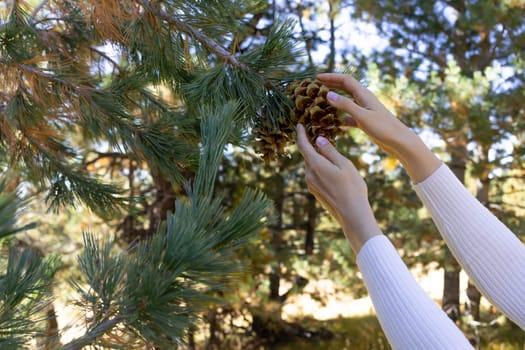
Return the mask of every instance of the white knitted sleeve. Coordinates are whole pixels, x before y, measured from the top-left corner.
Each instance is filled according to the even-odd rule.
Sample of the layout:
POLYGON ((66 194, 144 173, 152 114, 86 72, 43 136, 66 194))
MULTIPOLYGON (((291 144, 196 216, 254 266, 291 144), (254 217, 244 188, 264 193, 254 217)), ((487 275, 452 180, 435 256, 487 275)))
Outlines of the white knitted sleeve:
POLYGON ((414 186, 417 193, 431 214, 441 234, 454 256, 484 296, 524 330, 525 326, 525 247, 519 239, 469 192, 446 165, 442 164, 429 178, 414 186))
POLYGON ((391 242, 384 236, 377 236, 368 240, 361 249, 357 257, 357 261, 376 311, 377 316, 386 335, 393 349, 402 350, 454 350, 473 349, 463 334, 430 297, 419 286, 401 259, 391 242))

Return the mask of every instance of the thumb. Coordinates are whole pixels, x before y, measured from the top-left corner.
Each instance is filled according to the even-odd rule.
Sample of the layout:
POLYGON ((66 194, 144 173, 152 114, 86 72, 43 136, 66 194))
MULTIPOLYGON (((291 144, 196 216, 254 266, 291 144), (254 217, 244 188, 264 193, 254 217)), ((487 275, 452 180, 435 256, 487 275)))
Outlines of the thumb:
POLYGON ((334 146, 329 142, 329 140, 322 136, 318 136, 316 140, 316 144, 319 149, 319 151, 324 157, 337 166, 341 167, 346 158, 338 152, 334 146))
POLYGON ((329 91, 327 95, 327 99, 330 105, 348 113, 357 121, 360 119, 365 117, 364 115, 365 109, 360 106, 350 98, 340 95, 333 91, 329 91))

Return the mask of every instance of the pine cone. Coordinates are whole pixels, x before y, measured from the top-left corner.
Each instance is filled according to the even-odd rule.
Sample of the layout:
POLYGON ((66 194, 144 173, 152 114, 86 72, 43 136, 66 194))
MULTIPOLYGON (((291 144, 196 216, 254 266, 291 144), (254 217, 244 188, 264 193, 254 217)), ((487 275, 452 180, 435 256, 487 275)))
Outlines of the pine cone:
POLYGON ((278 156, 285 154, 285 147, 294 141, 295 126, 299 122, 305 126, 308 136, 312 142, 319 136, 323 136, 332 141, 339 135, 343 133, 341 127, 344 123, 337 115, 337 109, 328 104, 326 97, 329 89, 316 79, 306 79, 291 83, 286 90, 286 94, 292 104, 289 117, 284 120, 280 120, 276 126, 267 121, 260 122, 255 128, 255 134, 257 143, 256 147, 256 151, 261 154, 264 160, 268 161, 278 156))
POLYGON ((319 136, 323 136, 333 142, 336 136, 342 134, 341 126, 345 123, 337 115, 337 109, 329 104, 325 97, 330 90, 318 80, 305 79, 291 84, 288 89, 288 97, 294 104, 291 114, 291 122, 294 126, 298 123, 303 124, 311 141, 313 141, 319 136))
POLYGON ((290 135, 294 132, 285 129, 273 128, 269 127, 269 128, 260 129, 256 130, 256 142, 257 140, 256 149, 257 153, 261 154, 261 155, 265 162, 268 162, 273 159, 278 155, 282 155, 285 154, 285 148, 290 140, 290 135))

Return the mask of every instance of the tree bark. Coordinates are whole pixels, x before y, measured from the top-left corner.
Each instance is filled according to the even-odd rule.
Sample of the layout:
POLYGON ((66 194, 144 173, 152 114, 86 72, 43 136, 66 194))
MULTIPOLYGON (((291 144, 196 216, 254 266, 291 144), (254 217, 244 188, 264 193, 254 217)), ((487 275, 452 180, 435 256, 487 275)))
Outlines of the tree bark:
POLYGON ((269 277, 270 287, 270 292, 269 299, 272 301, 280 301, 279 288, 280 290, 280 279, 281 259, 280 254, 283 242, 282 241, 283 212, 285 195, 284 191, 285 187, 283 177, 278 173, 271 179, 274 186, 273 198, 275 205, 275 209, 277 218, 274 227, 270 230, 272 230, 270 243, 273 251, 276 257, 275 261, 272 265, 272 269, 269 277))
POLYGON ((335 33, 336 30, 335 25, 335 18, 337 11, 338 5, 339 5, 338 1, 334 0, 328 0, 329 8, 329 14, 330 36, 330 52, 328 57, 327 72, 333 72, 335 68, 335 59, 336 53, 335 40, 336 42, 335 33))
POLYGON ((313 254, 314 246, 314 238, 317 219, 316 200, 314 196, 308 193, 307 198, 307 221, 305 241, 305 255, 309 256, 313 254))
POLYGON ((61 344, 59 336, 59 329, 58 325, 57 318, 54 306, 51 301, 43 310, 46 315, 46 338, 41 338, 37 341, 39 349, 47 350, 51 350, 59 348, 61 344))
POLYGON ((208 322, 209 326, 209 337, 206 346, 206 350, 213 350, 220 349, 220 338, 219 340, 220 327, 217 316, 217 308, 212 306, 208 311, 206 318, 208 322))
MULTIPOLYGON (((480 321, 480 308, 481 294, 469 278, 467 290, 467 296, 469 300, 469 311, 475 321, 480 321)), ((490 182, 489 173, 488 169, 485 169, 479 179, 481 184, 477 191, 477 198, 482 204, 486 205, 489 201, 489 194, 490 182)))
POLYGON ((468 285, 466 293, 467 291, 467 296, 469 300, 469 311, 472 316, 473 320, 479 321, 480 319, 480 308, 481 294, 474 284, 473 285, 471 281, 469 278, 468 285))
MULTIPOLYGON (((460 306, 460 276, 461 268, 447 247, 445 247, 444 278, 444 285, 442 303, 442 308, 451 319, 455 322, 459 321, 461 315, 460 306)), ((450 167, 452 171, 463 184, 465 180, 466 162, 467 154, 466 145, 458 139, 451 145, 451 162, 450 167)))
POLYGON ((460 276, 461 268, 447 247, 445 253, 444 284, 442 303, 442 308, 449 317, 455 322, 459 321, 461 313, 460 310, 460 276))

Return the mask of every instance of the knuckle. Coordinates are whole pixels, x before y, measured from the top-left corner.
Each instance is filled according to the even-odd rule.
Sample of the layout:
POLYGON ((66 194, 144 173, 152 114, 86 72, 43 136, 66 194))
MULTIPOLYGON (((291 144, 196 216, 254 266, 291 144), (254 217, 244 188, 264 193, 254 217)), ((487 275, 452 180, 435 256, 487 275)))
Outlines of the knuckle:
POLYGON ((319 170, 319 165, 317 163, 313 162, 309 165, 308 174, 309 172, 309 176, 312 180, 316 177, 314 176, 319 170))
POLYGON ((308 186, 309 185, 313 182, 313 176, 310 171, 306 172, 305 176, 305 180, 308 186))
POLYGON ((310 187, 315 185, 317 183, 317 179, 314 173, 310 172, 307 172, 305 175, 305 180, 306 184, 310 187))

